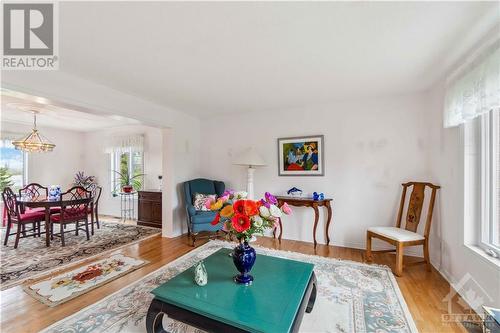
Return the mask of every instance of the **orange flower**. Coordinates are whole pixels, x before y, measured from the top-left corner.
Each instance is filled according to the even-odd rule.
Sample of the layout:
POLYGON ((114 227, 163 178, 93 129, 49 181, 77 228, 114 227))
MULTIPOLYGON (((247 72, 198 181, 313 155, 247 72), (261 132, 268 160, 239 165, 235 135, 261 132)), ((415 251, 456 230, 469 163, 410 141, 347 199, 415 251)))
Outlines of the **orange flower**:
POLYGON ((210 207, 211 210, 220 210, 222 208, 223 202, 223 201, 219 199, 220 200, 218 200, 214 203, 211 204, 210 207))
POLYGON ((258 213, 258 208, 256 202, 252 200, 239 200, 234 203, 233 207, 236 214, 243 214, 249 216, 257 215, 258 213))
POLYGON ((225 218, 229 218, 233 216, 234 212, 233 206, 231 205, 227 205, 220 211, 220 215, 225 218))

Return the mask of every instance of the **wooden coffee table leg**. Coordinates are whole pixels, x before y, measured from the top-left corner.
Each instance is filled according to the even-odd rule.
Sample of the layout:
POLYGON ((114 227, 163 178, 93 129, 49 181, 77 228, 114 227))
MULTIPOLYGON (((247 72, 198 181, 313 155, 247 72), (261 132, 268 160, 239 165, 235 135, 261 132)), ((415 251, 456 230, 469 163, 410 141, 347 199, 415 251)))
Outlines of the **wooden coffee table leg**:
POLYGON ((312 278, 312 282, 313 286, 312 289, 305 312, 307 313, 311 313, 313 309, 315 302, 317 294, 317 281, 314 272, 313 273, 312 278))
POLYGON ((148 310, 146 318, 146 329, 147 333, 166 333, 166 331, 163 327, 162 320, 165 314, 163 311, 163 303, 154 298, 148 310))

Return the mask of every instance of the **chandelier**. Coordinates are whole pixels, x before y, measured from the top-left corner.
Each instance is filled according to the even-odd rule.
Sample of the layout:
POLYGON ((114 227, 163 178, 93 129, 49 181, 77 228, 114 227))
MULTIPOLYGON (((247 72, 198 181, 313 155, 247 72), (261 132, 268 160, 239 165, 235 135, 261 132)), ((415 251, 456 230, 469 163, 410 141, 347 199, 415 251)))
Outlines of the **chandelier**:
POLYGON ((22 138, 18 140, 12 142, 12 143, 16 149, 26 152, 47 152, 51 151, 55 148, 55 144, 51 143, 49 140, 39 133, 36 127, 36 116, 39 111, 32 111, 34 116, 34 126, 31 132, 22 138))

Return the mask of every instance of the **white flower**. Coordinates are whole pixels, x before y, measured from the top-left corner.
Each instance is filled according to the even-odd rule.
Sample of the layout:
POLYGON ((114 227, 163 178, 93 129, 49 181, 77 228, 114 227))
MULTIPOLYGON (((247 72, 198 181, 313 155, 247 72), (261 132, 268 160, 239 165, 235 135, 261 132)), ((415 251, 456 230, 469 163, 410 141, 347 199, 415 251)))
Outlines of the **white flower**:
POLYGON ((248 195, 248 193, 244 191, 239 191, 234 193, 234 199, 237 200, 246 199, 248 195))
POLYGON ((269 218, 271 215, 270 211, 267 207, 263 206, 262 205, 259 209, 259 211, 260 215, 264 218, 269 218))
POLYGON ((259 228, 262 227, 263 223, 263 221, 261 217, 257 215, 256 215, 252 217, 252 219, 254 223, 255 227, 259 228))
POLYGON ((275 205, 271 205, 269 210, 271 215, 276 218, 280 218, 282 215, 282 211, 275 205))

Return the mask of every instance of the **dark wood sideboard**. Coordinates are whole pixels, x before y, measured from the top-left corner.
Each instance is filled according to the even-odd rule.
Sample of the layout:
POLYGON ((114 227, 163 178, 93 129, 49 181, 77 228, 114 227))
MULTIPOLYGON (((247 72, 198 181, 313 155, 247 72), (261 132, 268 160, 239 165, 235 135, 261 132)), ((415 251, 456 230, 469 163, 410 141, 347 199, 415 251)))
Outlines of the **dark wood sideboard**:
POLYGON ((145 226, 161 228, 162 226, 162 192, 158 190, 145 190, 143 191, 138 191, 138 217, 137 224, 145 226))

